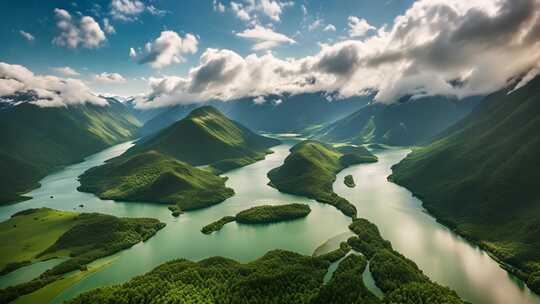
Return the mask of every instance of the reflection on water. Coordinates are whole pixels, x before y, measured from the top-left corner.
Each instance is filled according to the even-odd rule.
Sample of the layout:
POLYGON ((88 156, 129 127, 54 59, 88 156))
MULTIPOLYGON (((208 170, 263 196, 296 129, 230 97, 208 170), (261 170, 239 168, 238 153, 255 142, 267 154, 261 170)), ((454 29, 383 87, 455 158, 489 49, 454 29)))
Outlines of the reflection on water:
MULTIPOLYGON (((265 159, 252 165, 229 172, 227 185, 235 190, 236 195, 222 203, 206 209, 186 213, 174 219, 164 205, 141 203, 125 203, 98 199, 94 195, 75 191, 78 184, 77 177, 86 170, 120 154, 133 144, 126 143, 111 148, 88 158, 85 162, 71 166, 42 180, 42 187, 31 192, 32 200, 13 205, 0 207, 0 219, 5 220, 13 213, 27 208, 46 207, 64 210, 77 210, 83 212, 98 212, 130 217, 153 217, 167 223, 166 227, 145 243, 141 243, 120 253, 112 265, 87 277, 58 296, 53 302, 59 303, 89 289, 122 282, 150 270, 163 262, 177 258, 197 260, 217 255, 233 258, 242 261, 250 261, 273 249, 286 249, 309 255, 315 251, 322 252, 336 248, 340 241, 347 238, 347 227, 351 220, 332 207, 300 197, 281 193, 267 185, 266 172, 282 164, 291 144, 284 144, 273 148, 274 152, 265 159), (220 231, 211 235, 204 235, 199 231, 203 226, 226 215, 233 215, 242 210, 259 204, 279 204, 292 202, 309 203, 313 210, 308 217, 296 221, 262 226, 249 226, 230 223, 220 231), (84 208, 76 207, 82 203, 84 208)), ((445 228, 424 212, 419 201, 411 196, 410 191, 386 181, 391 166, 403 158, 409 152, 403 148, 378 152, 379 163, 354 166, 340 173, 334 186, 336 192, 350 200, 358 209, 359 215, 377 224, 383 236, 391 241, 396 249, 415 261, 428 275, 441 284, 450 286, 468 300, 476 304, 519 304, 540 303, 539 298, 520 286, 485 253, 467 243, 445 228), (346 174, 352 174, 357 184, 356 188, 348 188, 342 183, 346 174)), ((10 281, 6 276, 0 278, 5 287, 10 281)))

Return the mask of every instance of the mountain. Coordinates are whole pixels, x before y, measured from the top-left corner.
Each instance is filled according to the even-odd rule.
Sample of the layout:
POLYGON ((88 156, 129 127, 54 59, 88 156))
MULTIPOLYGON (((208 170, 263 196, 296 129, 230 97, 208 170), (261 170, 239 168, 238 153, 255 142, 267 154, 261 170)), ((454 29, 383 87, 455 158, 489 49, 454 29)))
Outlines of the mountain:
POLYGON ((305 196, 327 204, 333 205, 345 214, 351 217, 356 217, 356 208, 345 199, 338 196, 333 190, 333 183, 336 178, 336 174, 348 166, 359 163, 376 162, 378 158, 362 147, 345 146, 338 148, 319 142, 311 140, 307 140, 293 146, 290 154, 285 160, 282 166, 272 169, 268 174, 270 181, 270 185, 281 191, 288 193, 305 196))
MULTIPOLYGON (((275 133, 300 132, 307 128, 340 119, 366 105, 372 100, 372 96, 360 96, 330 101, 328 96, 322 93, 312 93, 287 96, 266 96, 265 102, 259 103, 254 102, 254 98, 244 98, 227 102, 213 101, 206 104, 215 107, 232 119, 253 130, 275 133)), ((154 133, 185 117, 191 111, 199 105, 180 105, 169 108, 146 122, 140 134, 144 136, 154 133)))
POLYGON ((267 148, 280 144, 278 140, 258 135, 239 124, 229 119, 212 106, 204 106, 194 110, 185 118, 149 138, 140 142, 128 150, 122 157, 154 150, 195 166, 204 165, 211 165, 220 171, 224 171, 251 163, 263 158, 269 152, 267 148))
POLYGON ((394 168, 391 180, 408 188, 422 199, 426 208, 442 221, 490 251, 501 260, 522 270, 515 272, 522 276, 533 290, 540 292, 540 195, 538 191, 538 182, 540 178, 540 77, 536 77, 525 86, 512 92, 507 89, 495 93, 487 97, 473 113, 444 133, 444 136, 424 147, 416 149, 394 168))
POLYGON ((225 179, 204 170, 199 169, 177 160, 154 151, 144 153, 135 155, 125 160, 119 159, 91 169, 80 176, 81 185, 77 190, 93 193, 103 199, 108 199, 130 201, 145 201, 178 205, 183 210, 192 210, 212 205, 221 202, 234 194, 233 190, 225 187, 225 179))
POLYGON ((109 146, 132 138, 140 126, 138 121, 123 104, 113 99, 108 99, 109 106, 99 106, 90 104, 56 107, 41 108, 33 104, 26 102, 11 106, 0 111, 0 179, 4 182, 0 183, 0 204, 18 201, 25 199, 21 194, 39 186, 38 181, 56 168, 80 161, 85 157, 101 150, 109 146))
POLYGON ((439 97, 426 97, 414 100, 407 97, 403 98, 398 102, 389 105, 378 103, 373 103, 365 106, 359 110, 344 118, 313 131, 313 138, 328 142, 347 142, 358 144, 375 142, 393 145, 414 145, 429 140, 470 113, 480 101, 480 97, 471 97, 460 101, 447 97, 437 96, 439 97))

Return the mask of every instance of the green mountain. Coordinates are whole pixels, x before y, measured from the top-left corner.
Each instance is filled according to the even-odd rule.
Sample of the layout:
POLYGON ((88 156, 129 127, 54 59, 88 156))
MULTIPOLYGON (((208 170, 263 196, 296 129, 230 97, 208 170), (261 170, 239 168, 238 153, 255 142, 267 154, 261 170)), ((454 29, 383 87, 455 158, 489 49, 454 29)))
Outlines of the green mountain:
MULTIPOLYGON (((361 96, 338 100, 329 101, 327 96, 322 93, 312 93, 287 96, 267 96, 265 103, 255 103, 253 98, 244 98, 227 102, 215 101, 210 102, 206 104, 214 107, 232 119, 253 130, 277 133, 300 132, 307 128, 335 121, 348 115, 366 105, 372 100, 372 96, 361 96)), ((141 135, 145 136, 154 133, 171 125, 175 122, 187 116, 198 105, 178 105, 167 109, 147 121, 141 130, 141 135)), ((160 110, 149 110, 154 112, 160 110)))
POLYGON ((439 139, 424 147, 416 149, 405 159, 393 168, 391 180, 407 187, 422 199, 426 208, 442 221, 490 251, 503 261, 520 268, 524 273, 517 273, 528 280, 529 285, 534 291, 540 292, 540 196, 537 188, 540 177, 540 135, 540 76, 514 92, 503 90, 487 97, 472 114, 450 129, 439 139))
POLYGON ((126 159, 120 158, 101 166, 90 169, 80 176, 81 186, 77 189, 84 192, 91 192, 104 199, 131 201, 145 201, 178 205, 183 210, 192 210, 212 205, 221 202, 234 194, 233 190, 225 187, 225 178, 217 176, 207 171, 199 169, 170 157, 154 151, 137 154, 126 159))
POLYGON ((111 145, 131 139, 140 126, 138 121, 123 104, 113 99, 109 99, 109 106, 100 106, 89 104, 64 107, 44 108, 28 103, 23 103, 0 111, 0 178, 0 205, 25 199, 21 194, 39 186, 38 181, 55 169, 78 161, 111 145))
POLYGON ((124 156, 132 155, 153 150, 193 165, 210 165, 219 171, 225 171, 252 163, 263 158, 269 152, 268 148, 278 144, 278 140, 258 135, 239 124, 229 119, 216 109, 208 105, 194 110, 185 118, 147 139, 142 141, 127 151, 124 156))
POLYGON ((426 97, 415 100, 404 98, 398 102, 388 105, 377 103, 370 104, 342 119, 314 130, 311 137, 327 142, 348 142, 356 144, 372 143, 373 142, 401 146, 417 144, 429 140, 470 113, 481 99, 477 97, 467 98, 460 101, 446 97, 426 97))
POLYGON ((333 190, 333 182, 335 181, 337 173, 348 166, 359 163, 376 162, 377 158, 366 149, 362 147, 345 146, 338 148, 319 142, 311 140, 306 140, 292 147, 290 155, 286 158, 283 165, 277 168, 272 169, 268 174, 270 181, 270 185, 281 191, 288 193, 306 196, 321 202, 333 205, 351 218, 356 216, 356 208, 345 199, 338 196, 333 190))

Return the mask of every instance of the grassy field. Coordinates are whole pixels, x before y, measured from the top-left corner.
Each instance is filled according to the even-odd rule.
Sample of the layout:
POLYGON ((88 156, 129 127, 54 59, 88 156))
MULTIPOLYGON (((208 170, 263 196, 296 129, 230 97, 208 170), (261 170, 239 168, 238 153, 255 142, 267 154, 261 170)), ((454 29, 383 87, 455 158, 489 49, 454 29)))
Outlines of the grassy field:
MULTIPOLYGON (((47 209, 41 209, 29 215, 16 215, 6 221, 0 223, 0 269, 11 263, 29 261, 33 262, 47 258, 47 256, 36 257, 54 244, 63 234, 76 225, 75 219, 79 214, 74 212, 70 212, 47 209)), ((59 253, 54 254, 59 255, 59 253)))
POLYGON ((336 179, 336 175, 343 169, 351 165, 361 163, 376 162, 377 158, 366 149, 362 147, 346 146, 336 147, 312 140, 308 140, 300 143, 291 148, 291 153, 285 160, 283 165, 277 168, 271 170, 268 174, 270 181, 270 185, 281 191, 288 193, 306 196, 321 202, 333 205, 346 215, 352 217, 356 217, 356 208, 345 199, 338 196, 333 190, 333 183, 336 179))

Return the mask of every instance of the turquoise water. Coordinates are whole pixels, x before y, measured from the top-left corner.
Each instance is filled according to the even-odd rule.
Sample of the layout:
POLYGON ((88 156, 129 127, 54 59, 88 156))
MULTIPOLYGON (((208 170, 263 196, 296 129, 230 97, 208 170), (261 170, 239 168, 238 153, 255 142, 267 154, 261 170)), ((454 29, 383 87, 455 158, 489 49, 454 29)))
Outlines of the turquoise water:
MULTIPOLYGON (((78 184, 77 177, 86 170, 120 154, 133 144, 126 143, 111 148, 90 157, 83 162, 66 168, 45 178, 42 182, 42 187, 29 193, 34 199, 13 205, 0 207, 0 220, 6 220, 12 213, 29 208, 46 207, 64 210, 75 210, 83 212, 98 212, 130 217, 153 217, 167 223, 166 227, 148 241, 121 252, 111 265, 87 277, 59 295, 53 302, 59 303, 89 289, 122 282, 152 269, 163 262, 177 258, 197 260, 216 255, 228 257, 243 261, 250 261, 273 249, 286 249, 309 255, 317 249, 322 252, 336 248, 340 241, 347 238, 350 220, 334 208, 305 198, 281 193, 267 185, 267 172, 283 163, 291 144, 284 144, 273 148, 274 153, 262 161, 227 173, 227 185, 235 190, 236 195, 216 206, 183 214, 178 218, 173 218, 165 205, 132 202, 128 203, 97 199, 94 195, 75 191, 78 184), (293 202, 309 203, 313 210, 308 217, 297 221, 261 226, 248 226, 232 223, 225 225, 222 230, 211 235, 204 235, 199 231, 203 226, 226 215, 233 215, 244 209, 261 204, 281 204, 293 202), (78 204, 84 204, 84 208, 78 208, 78 204)), ((360 216, 368 219, 378 225, 384 237, 392 241, 395 248, 416 262, 428 275, 441 284, 450 286, 466 299, 478 304, 519 304, 540 303, 540 299, 504 271, 486 253, 469 244, 441 225, 424 212, 419 201, 411 196, 410 191, 386 181, 391 165, 397 163, 409 152, 405 148, 377 152, 379 163, 354 166, 340 173, 334 187, 337 193, 345 197, 357 206, 360 216), (348 189, 343 183, 343 176, 353 174, 357 187, 348 189)), ((0 277, 0 284, 4 286, 13 283, 8 276, 0 277)), ((37 271, 33 265, 19 271, 37 271)))

